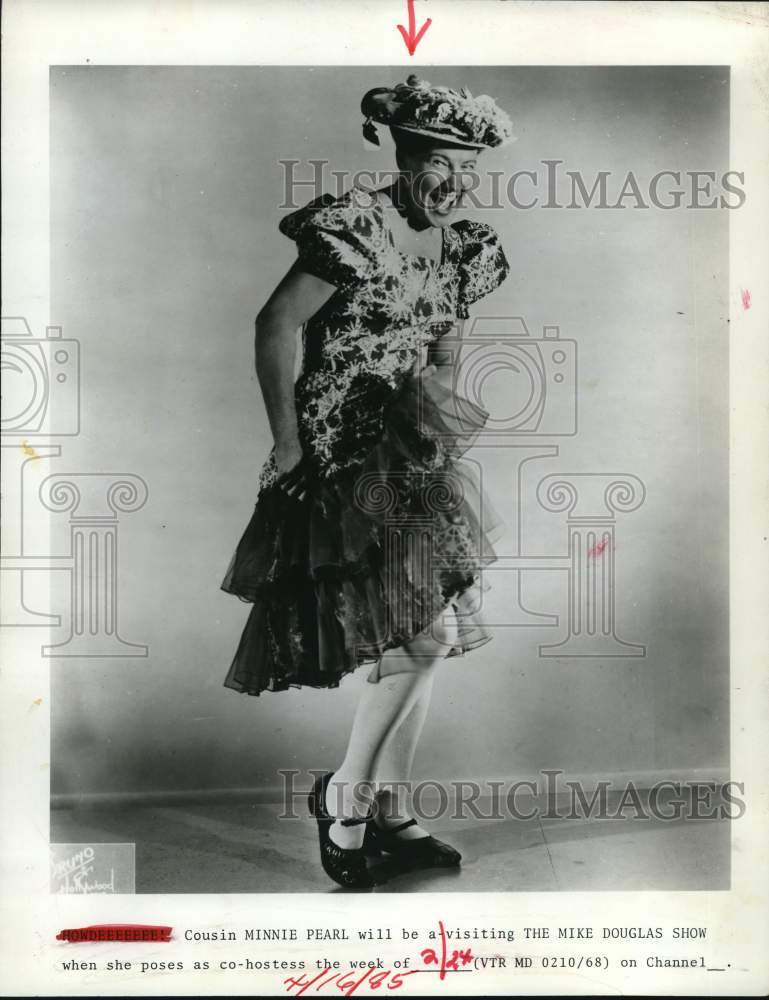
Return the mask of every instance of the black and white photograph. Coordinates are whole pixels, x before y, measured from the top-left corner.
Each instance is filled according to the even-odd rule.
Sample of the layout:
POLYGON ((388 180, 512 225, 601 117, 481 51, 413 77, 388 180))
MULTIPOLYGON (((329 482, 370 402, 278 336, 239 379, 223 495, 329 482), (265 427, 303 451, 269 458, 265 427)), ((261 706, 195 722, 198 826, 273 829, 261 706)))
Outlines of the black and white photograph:
MULTIPOLYGON (((411 74, 380 67, 163 68, 70 66, 51 68, 52 303, 65 335, 77 334, 89 424, 76 439, 93 455, 121 455, 131 510, 103 533, 79 529, 81 478, 52 472, 44 487, 63 531, 76 530, 81 566, 61 604, 64 642, 53 647, 52 789, 57 842, 135 842, 137 892, 410 891, 729 888, 729 800, 728 499, 728 221, 746 197, 728 158, 729 72, 727 67, 427 67, 411 74), (117 629, 97 619, 109 587, 117 629), (718 819, 689 823, 692 807, 718 819)), ((115 477, 93 485, 107 498, 115 477)))
MULTIPOLYGON (((765 761, 766 663, 758 606, 761 513, 746 506, 765 471, 765 426, 742 434, 763 357, 748 361, 766 318, 765 241, 745 254, 746 240, 766 229, 767 193, 744 149, 766 149, 767 133, 747 135, 759 107, 743 99, 746 69, 729 55, 748 35, 769 65, 766 4, 737 4, 720 59, 714 23, 724 4, 628 4, 645 44, 625 26, 629 57, 558 59, 579 20, 619 33, 620 4, 386 3, 369 13, 387 65, 363 42, 307 55, 314 32, 335 30, 312 5, 193 5, 173 41, 174 3, 122 5, 121 15, 147 14, 122 58, 52 42, 28 92, 46 115, 45 158, 13 160, 10 187, 38 172, 48 200, 28 225, 47 234, 46 298, 31 293, 21 236, 3 302, 3 659, 33 664, 22 682, 13 669, 3 683, 46 756, 34 813, 48 867, 35 869, 59 932, 46 975, 61 996, 75 988, 67 959, 85 957, 92 990, 138 995, 189 990, 194 968, 199 995, 346 990, 360 950, 377 965, 353 988, 502 993, 537 992, 630 992, 635 968, 649 992, 759 988, 765 965, 749 967, 720 939, 713 901, 740 896, 747 845, 767 811, 744 760, 751 739, 765 761), (653 43, 652 19, 674 32, 676 5, 703 35, 702 55, 653 43), (555 54, 524 57, 511 25, 563 25, 555 54), (476 11, 488 55, 462 58, 459 8, 476 11), (262 56, 220 58, 236 23, 262 56), (582 960, 600 984, 556 979, 582 960), (107 961, 141 949, 133 980, 107 961), (214 24, 209 58, 183 45, 214 24)), ((755 934, 767 921, 765 869, 757 863, 755 934)), ((14 105, 2 138, 9 159, 21 108, 14 105)), ((342 2, 331 7, 363 26, 367 11, 342 2)), ((10 252, 21 221, 8 198, 10 252)), ((15 0, 19 22, 34 5, 15 0)))

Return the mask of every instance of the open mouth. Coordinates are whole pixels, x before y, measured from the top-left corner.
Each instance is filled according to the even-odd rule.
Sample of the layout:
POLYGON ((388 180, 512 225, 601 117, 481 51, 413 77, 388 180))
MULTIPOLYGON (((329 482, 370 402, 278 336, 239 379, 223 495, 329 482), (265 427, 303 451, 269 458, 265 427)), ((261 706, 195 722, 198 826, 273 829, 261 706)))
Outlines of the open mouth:
POLYGON ((431 191, 429 202, 430 210, 442 215, 447 215, 458 205, 460 194, 454 189, 450 189, 440 186, 431 191))

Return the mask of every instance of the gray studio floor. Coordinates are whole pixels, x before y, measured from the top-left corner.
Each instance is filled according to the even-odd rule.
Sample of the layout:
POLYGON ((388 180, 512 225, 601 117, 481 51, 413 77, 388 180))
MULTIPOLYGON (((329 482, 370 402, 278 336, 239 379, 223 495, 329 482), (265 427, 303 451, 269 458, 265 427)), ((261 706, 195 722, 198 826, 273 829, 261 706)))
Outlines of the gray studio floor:
MULTIPOLYGON (((664 822, 654 819, 577 820, 557 819, 508 820, 468 819, 446 824, 424 824, 433 834, 452 843, 464 856, 460 870, 403 873, 384 861, 387 882, 373 890, 383 892, 675 890, 716 890, 729 888, 730 822, 726 820, 664 822)), ((58 808, 51 812, 51 843, 135 842, 136 848, 136 889, 137 893, 341 892, 320 869, 315 823, 308 815, 291 821, 278 820, 279 806, 242 801, 213 803, 209 801, 174 805, 107 805, 58 808)))

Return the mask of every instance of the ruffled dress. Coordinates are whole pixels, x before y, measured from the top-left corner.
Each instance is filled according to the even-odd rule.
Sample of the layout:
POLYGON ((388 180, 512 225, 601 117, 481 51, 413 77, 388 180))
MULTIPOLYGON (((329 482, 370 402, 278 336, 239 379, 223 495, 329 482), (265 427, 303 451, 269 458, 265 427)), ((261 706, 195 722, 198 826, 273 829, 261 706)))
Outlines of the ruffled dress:
MULTIPOLYGON (((340 197, 323 196, 281 220, 279 230, 296 242, 301 268, 336 286, 336 291, 303 328, 303 367, 294 388, 300 439, 309 471, 309 488, 303 500, 289 498, 278 486, 273 448, 260 471, 254 510, 232 556, 220 588, 252 605, 224 685, 249 695, 298 687, 331 688, 362 663, 379 664, 383 652, 403 645, 430 626, 466 589, 478 585, 483 567, 492 562, 500 522, 482 493, 476 463, 462 456, 475 441, 489 414, 456 392, 442 367, 432 376, 421 371, 427 352, 446 349, 456 356, 458 321, 467 318, 469 305, 495 289, 510 270, 496 232, 489 225, 463 220, 443 228, 440 261, 398 251, 380 195, 355 187, 340 197)), ((459 615, 459 636, 447 655, 459 655, 490 639, 480 613, 459 615)))

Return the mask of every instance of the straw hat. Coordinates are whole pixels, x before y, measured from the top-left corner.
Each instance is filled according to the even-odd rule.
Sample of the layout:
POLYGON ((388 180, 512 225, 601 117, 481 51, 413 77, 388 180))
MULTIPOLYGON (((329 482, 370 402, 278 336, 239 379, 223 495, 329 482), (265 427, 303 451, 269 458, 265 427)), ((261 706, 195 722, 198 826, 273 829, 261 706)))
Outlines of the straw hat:
POLYGON ((445 141, 452 145, 469 148, 491 148, 503 145, 514 140, 511 118, 487 95, 473 96, 465 87, 457 91, 447 87, 435 86, 413 74, 405 82, 391 87, 379 87, 368 91, 362 100, 361 110, 366 119, 363 128, 364 137, 378 146, 379 141, 374 122, 390 126, 396 136, 398 132, 406 132, 445 141))

